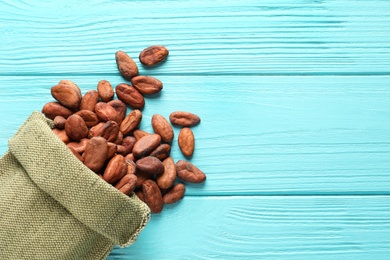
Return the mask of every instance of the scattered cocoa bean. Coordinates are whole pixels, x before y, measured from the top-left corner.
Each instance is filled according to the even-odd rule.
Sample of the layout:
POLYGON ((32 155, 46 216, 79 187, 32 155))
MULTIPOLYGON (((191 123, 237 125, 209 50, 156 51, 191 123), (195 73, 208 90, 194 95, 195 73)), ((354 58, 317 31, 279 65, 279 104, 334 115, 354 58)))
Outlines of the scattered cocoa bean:
POLYGON ((102 80, 98 82, 97 89, 100 99, 104 102, 108 102, 112 100, 114 96, 114 90, 112 86, 109 81, 105 80, 102 80))
POLYGON ((174 133, 172 127, 167 120, 162 115, 158 114, 154 114, 152 117, 151 123, 154 131, 156 134, 160 135, 163 142, 167 143, 171 143, 174 137, 174 133))
POLYGON ((190 127, 196 125, 200 123, 200 118, 196 115, 192 113, 183 111, 174 111, 176 112, 172 112, 169 117, 170 121, 173 125, 175 125, 183 127, 190 127))
POLYGON ((163 200, 164 204, 172 204, 178 201, 183 198, 185 192, 185 188, 184 184, 180 183, 178 183, 168 190, 163 196, 163 200))
POLYGON ((145 180, 147 181, 143 182, 142 187, 143 192, 145 201, 148 206, 153 213, 158 213, 162 211, 163 205, 162 195, 160 190, 156 183, 152 180, 145 180))
POLYGON ((148 66, 152 66, 156 65, 160 63, 166 59, 169 53, 168 49, 166 47, 159 45, 154 45, 156 46, 151 46, 147 48, 146 48, 140 53, 139 58, 140 61, 143 65, 148 66))
POLYGON ((178 138, 178 144, 180 149, 185 156, 189 157, 193 154, 195 146, 195 140, 194 135, 191 129, 187 127, 185 127, 180 130, 178 138))
POLYGON ((116 52, 115 57, 117 65, 117 67, 119 71, 124 78, 129 80, 133 77, 137 75, 138 75, 138 68, 135 62, 134 61, 126 52, 120 50, 116 52))
POLYGON ((187 182, 196 183, 201 183, 205 181, 206 179, 206 175, 199 169, 194 165, 188 161, 183 160, 179 160, 176 164, 176 167, 177 177, 187 182))

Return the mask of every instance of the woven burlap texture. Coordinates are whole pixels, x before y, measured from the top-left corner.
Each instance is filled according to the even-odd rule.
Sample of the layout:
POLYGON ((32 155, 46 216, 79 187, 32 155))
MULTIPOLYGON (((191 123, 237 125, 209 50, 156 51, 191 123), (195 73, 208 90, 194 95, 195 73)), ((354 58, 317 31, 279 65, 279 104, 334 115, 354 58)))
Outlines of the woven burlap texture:
POLYGON ((42 113, 35 111, 31 115, 8 142, 9 149, 0 159, 0 259, 89 259, 105 259, 116 244, 122 247, 131 245, 150 219, 150 209, 134 195, 126 196, 108 184, 87 168, 70 152, 66 146, 52 131, 53 124, 42 113))

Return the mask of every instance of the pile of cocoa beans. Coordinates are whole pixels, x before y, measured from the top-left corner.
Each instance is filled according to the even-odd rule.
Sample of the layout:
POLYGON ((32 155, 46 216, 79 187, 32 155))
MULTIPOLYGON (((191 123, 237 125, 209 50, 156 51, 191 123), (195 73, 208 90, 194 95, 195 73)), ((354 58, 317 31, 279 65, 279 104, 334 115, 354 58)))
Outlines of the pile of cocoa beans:
MULTIPOLYGON (((173 111, 169 116, 169 120, 159 114, 153 114, 151 122, 154 133, 149 133, 139 129, 142 118, 141 110, 145 105, 145 96, 155 94, 161 91, 163 87, 162 82, 155 77, 139 75, 138 67, 132 58, 122 50, 115 53, 117 68, 122 76, 132 83, 120 83, 114 89, 110 82, 106 80, 99 81, 96 90, 90 90, 82 95, 80 88, 73 82, 69 80, 62 80, 56 85, 51 88, 51 94, 56 101, 52 101, 45 104, 42 109, 42 113, 48 118, 53 120, 55 126, 53 131, 67 146, 74 155, 87 167, 108 183, 123 193, 130 196, 137 196, 148 205, 153 213, 161 212, 164 204, 171 204, 176 202, 184 196, 186 182, 199 183, 206 181, 206 175, 198 168, 189 161, 194 151, 195 139, 191 127, 200 123, 200 118, 195 114, 184 111, 173 111), (187 160, 180 160, 175 163, 170 155, 174 134, 172 124, 181 128, 177 140, 179 148, 187 160)), ((165 60, 168 55, 168 50, 163 46, 151 46, 142 51, 139 56, 140 62, 145 66, 153 66, 165 60)))

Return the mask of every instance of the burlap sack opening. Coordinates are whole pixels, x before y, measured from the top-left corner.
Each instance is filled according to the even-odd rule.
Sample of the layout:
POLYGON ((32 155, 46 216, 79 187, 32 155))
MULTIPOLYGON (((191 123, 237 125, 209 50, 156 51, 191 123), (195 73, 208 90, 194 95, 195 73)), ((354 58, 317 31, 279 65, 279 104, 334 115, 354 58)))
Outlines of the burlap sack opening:
POLYGON ((8 142, 9 149, 0 159, 0 259, 105 259, 116 244, 123 247, 133 243, 150 218, 150 209, 134 195, 126 196, 101 179, 86 167, 70 152, 66 146, 51 130, 54 124, 39 112, 33 112, 16 133, 8 142))

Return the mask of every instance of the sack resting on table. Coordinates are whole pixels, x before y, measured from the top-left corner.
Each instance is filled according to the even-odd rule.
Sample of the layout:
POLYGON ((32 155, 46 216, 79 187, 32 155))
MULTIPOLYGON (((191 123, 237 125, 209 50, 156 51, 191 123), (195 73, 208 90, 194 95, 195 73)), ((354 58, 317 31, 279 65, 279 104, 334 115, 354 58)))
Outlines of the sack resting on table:
POLYGON ((132 244, 150 219, 150 210, 136 195, 128 196, 123 194, 101 179, 81 163, 52 131, 53 123, 40 112, 33 112, 16 133, 8 142, 9 149, 0 159, 0 259, 105 259, 115 245, 123 247, 132 244))

